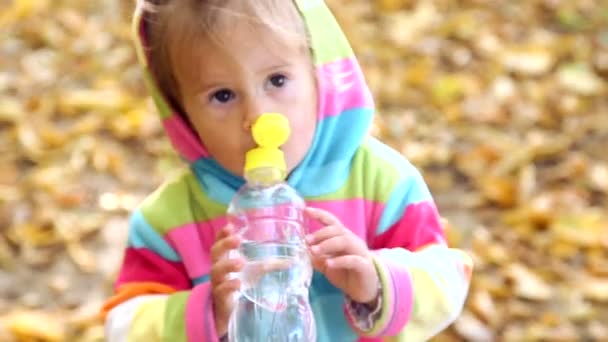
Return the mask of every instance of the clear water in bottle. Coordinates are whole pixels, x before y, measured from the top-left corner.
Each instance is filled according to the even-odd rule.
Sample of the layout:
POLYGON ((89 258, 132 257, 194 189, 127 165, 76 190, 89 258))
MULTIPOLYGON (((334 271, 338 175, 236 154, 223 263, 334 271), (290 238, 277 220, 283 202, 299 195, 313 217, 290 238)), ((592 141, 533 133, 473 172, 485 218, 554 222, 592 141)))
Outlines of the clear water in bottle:
POLYGON ((244 242, 239 251, 247 261, 239 276, 242 285, 241 290, 242 294, 250 300, 268 310, 275 311, 283 311, 286 307, 287 297, 307 294, 307 286, 306 281, 310 279, 312 270, 307 260, 307 252, 304 248, 291 244, 244 242))
POLYGON ((265 113, 258 118, 252 128, 253 138, 259 146, 247 152, 244 173, 246 182, 233 197, 228 208, 228 218, 241 240, 241 246, 234 252, 245 260, 244 268, 238 273, 241 286, 228 326, 228 338, 230 342, 314 342, 316 338, 316 329, 312 310, 308 301, 308 294, 312 276, 312 267, 304 237, 306 224, 304 217, 305 201, 285 181, 287 170, 283 153, 278 147, 287 141, 290 132, 289 123, 284 116, 274 113, 265 113))
POLYGON ((304 239, 304 201, 290 188, 284 183, 266 187, 246 187, 236 196, 230 209, 231 221, 243 241, 236 253, 245 259, 245 264, 238 276, 241 281, 241 288, 229 326, 229 341, 242 342, 264 341, 273 342, 306 342, 315 341, 316 333, 313 314, 308 301, 308 290, 312 276, 312 267, 304 239))

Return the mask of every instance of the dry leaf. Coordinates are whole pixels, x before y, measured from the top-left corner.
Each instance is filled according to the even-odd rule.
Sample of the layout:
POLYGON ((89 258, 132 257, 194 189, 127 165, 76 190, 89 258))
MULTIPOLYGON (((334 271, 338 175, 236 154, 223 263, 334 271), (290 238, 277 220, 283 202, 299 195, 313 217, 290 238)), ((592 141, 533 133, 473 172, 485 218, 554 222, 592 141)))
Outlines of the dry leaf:
POLYGON ((41 340, 47 342, 58 342, 65 341, 67 335, 63 323, 60 318, 62 314, 55 314, 31 311, 25 311, 23 312, 17 312, 10 314, 6 320, 6 324, 11 332, 20 339, 28 341, 37 340, 41 340))
POLYGON ((514 291, 516 295, 522 298, 531 300, 542 301, 550 300, 553 296, 553 291, 552 287, 529 269, 523 265, 519 264, 511 264, 506 269, 507 276, 513 280, 515 286, 514 291))
POLYGON ((481 342, 490 341, 494 339, 494 333, 486 326, 481 322, 474 317, 471 313, 465 312, 458 319, 455 324, 455 330, 463 337, 468 341, 475 342, 481 342))
MULTIPOLYGON (((378 107, 372 134, 401 152, 421 171, 442 214, 453 224, 447 232, 450 246, 471 248, 476 266, 463 316, 432 342, 497 341, 608 341, 605 279, 608 275, 608 182, 608 119, 608 33, 606 29, 606 6, 602 1, 493 1, 328 0, 354 48, 378 107)), ((0 340, 41 341, 102 341, 102 324, 91 317, 98 302, 109 296, 125 247, 129 212, 177 168, 185 166, 164 136, 161 122, 143 84, 132 43, 130 21, 134 2, 115 0, 76 1, 9 0, 0 12, 3 36, 0 45, 0 268, 9 275, 0 279, 0 340), (74 289, 86 288, 88 296, 80 296, 74 289)))

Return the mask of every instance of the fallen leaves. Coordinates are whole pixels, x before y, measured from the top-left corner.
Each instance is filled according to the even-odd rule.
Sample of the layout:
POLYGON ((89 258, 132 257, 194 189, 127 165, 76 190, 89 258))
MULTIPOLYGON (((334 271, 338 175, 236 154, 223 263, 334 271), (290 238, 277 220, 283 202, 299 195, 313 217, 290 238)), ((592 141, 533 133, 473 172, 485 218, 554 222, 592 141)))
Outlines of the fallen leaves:
POLYGON ((502 63, 505 69, 516 74, 527 76, 537 76, 546 74, 553 66, 555 62, 555 55, 547 49, 539 47, 525 47, 523 48, 514 48, 503 52, 502 59, 502 63))
POLYGON ((561 240, 573 246, 590 247, 608 248, 608 216, 606 211, 598 208, 591 208, 579 213, 565 214, 558 214, 550 228, 554 236, 557 240, 561 240))
POLYGON ((120 262, 126 238, 127 216, 148 192, 163 179, 161 171, 182 165, 163 136, 162 128, 149 99, 145 95, 129 34, 127 6, 118 1, 93 3, 70 1, 55 4, 48 1, 19 0, 13 2, 0 12, 0 25, 3 29, 0 49, 0 205, 0 341, 99 341, 103 339, 103 330, 97 315, 102 301, 110 292, 112 278, 120 262), (142 137, 161 140, 144 144, 142 137), (99 232, 112 231, 111 240, 99 232))
POLYGON ((608 79, 608 7, 600 1, 533 1, 525 2, 449 1, 376 1, 376 7, 349 13, 348 6, 360 2, 335 0, 339 19, 352 36, 361 34, 359 27, 379 26, 374 50, 358 40, 354 41, 382 114, 375 122, 375 133, 403 153, 422 170, 442 211, 450 220, 452 227, 447 233, 451 242, 470 249, 476 265, 469 297, 463 314, 451 328, 433 340, 439 341, 552 341, 607 340, 608 307, 605 300, 608 257, 606 238, 608 231, 608 170, 605 149, 608 144, 608 79))
MULTIPOLYGON (((449 242, 469 250, 475 262, 470 294, 462 316, 435 341, 608 341, 608 160, 605 153, 608 145, 608 6, 602 1, 488 1, 330 0, 341 23, 356 50, 379 109, 371 132, 403 153, 423 172, 443 214, 450 219, 449 242)), ((157 185, 168 171, 181 164, 166 139, 144 86, 131 42, 129 20, 133 2, 110 0, 104 2, 17 0, 0 13, 0 161, 0 271, 10 276, 0 278, 0 341, 101 341, 104 332, 95 312, 108 294, 123 252, 128 214, 157 185)))
POLYGON ((56 313, 45 313, 33 311, 22 311, 10 314, 4 318, 4 323, 17 339, 23 341, 39 340, 51 342, 58 342, 65 341, 67 337, 65 326, 62 321, 56 313))
POLYGON ((515 296, 525 299, 536 301, 545 301, 550 300, 553 296, 553 289, 548 283, 535 274, 525 266, 515 263, 508 266, 505 271, 507 275, 514 283, 513 291, 515 296))

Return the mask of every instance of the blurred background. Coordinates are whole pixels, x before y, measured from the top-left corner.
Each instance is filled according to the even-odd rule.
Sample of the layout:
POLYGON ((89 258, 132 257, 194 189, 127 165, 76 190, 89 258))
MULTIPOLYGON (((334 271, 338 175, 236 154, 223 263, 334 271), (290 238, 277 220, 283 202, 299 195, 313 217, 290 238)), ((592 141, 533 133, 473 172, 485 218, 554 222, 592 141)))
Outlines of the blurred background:
MULTIPOLYGON (((433 341, 608 341, 608 41, 608 0, 532 0, 524 1, 450 0, 328 0, 353 44, 379 106, 373 133, 401 152, 422 170, 442 213, 449 221, 449 242, 472 253, 476 264, 470 294, 461 318, 433 341)), ((133 0, 0 0, 0 341, 102 341, 104 332, 97 318, 98 309, 111 290, 126 238, 128 213, 173 170, 181 165, 165 137, 143 84, 130 39, 130 22, 133 0)))

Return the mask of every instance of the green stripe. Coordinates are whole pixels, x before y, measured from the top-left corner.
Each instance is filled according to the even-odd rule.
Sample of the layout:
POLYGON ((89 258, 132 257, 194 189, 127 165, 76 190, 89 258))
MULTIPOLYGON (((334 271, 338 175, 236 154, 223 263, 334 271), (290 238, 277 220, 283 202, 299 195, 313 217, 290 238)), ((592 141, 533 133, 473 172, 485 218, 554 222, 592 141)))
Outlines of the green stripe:
POLYGON ((367 139, 358 150, 354 157, 349 175, 347 180, 341 188, 332 193, 307 199, 312 200, 340 200, 358 198, 385 203, 388 201, 393 189, 395 188, 402 177, 400 172, 390 161, 383 158, 374 152, 369 139, 367 139))
POLYGON ((226 206, 220 203, 213 201, 203 193, 200 185, 189 169, 187 169, 173 179, 167 182, 145 200, 142 204, 141 209, 142 213, 148 222, 159 234, 164 235, 172 229, 190 223, 207 221, 225 215, 226 211, 226 206))
MULTIPOLYGON (((145 200, 141 206, 142 213, 150 225, 160 234, 164 236, 172 229, 191 223, 208 221, 225 215, 227 207, 223 204, 212 200, 202 192, 200 185, 190 169, 186 169, 181 173, 167 182, 145 200)), ((378 142, 369 139, 364 142, 355 155, 348 178, 342 187, 332 193, 321 196, 306 198, 312 201, 327 201, 358 198, 383 203, 387 203, 393 190, 403 178, 403 174, 395 164, 397 158, 403 159, 396 151, 393 157, 379 154, 378 142)))
POLYGON ((165 320, 163 336, 163 341, 178 342, 182 341, 187 342, 186 327, 186 306, 190 292, 188 291, 174 293, 167 298, 167 304, 165 310, 165 320))
POLYGON ((132 22, 131 33, 134 40, 136 52, 139 62, 143 64, 143 65, 147 65, 147 60, 143 51, 143 45, 139 34, 139 30, 143 20, 143 16, 142 12, 143 10, 141 6, 137 6, 134 14, 134 18, 132 22))
POLYGON ((354 56, 353 50, 330 10, 322 0, 296 0, 300 12, 304 18, 311 38, 315 64, 319 65, 349 57, 354 56))

